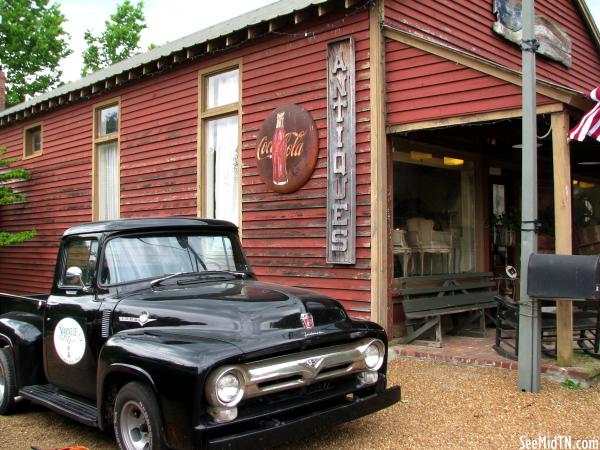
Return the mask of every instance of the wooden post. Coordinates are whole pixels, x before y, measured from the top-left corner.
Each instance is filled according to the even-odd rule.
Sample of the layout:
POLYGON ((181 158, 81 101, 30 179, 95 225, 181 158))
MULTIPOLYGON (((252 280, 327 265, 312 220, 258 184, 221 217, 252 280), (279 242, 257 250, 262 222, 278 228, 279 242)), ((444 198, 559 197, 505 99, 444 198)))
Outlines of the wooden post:
MULTIPOLYGON (((552 130, 555 216, 555 254, 572 255, 572 208, 570 151, 567 136, 569 129, 569 118, 567 112, 552 113, 551 120, 552 130)), ((559 366, 573 366, 573 313, 571 301, 557 301, 557 362, 559 366)))
POLYGON ((392 313, 388 309, 390 293, 388 287, 389 278, 388 263, 388 249, 389 241, 388 237, 387 200, 388 181, 387 172, 387 154, 385 124, 385 77, 383 56, 384 50, 383 33, 380 25, 383 14, 383 1, 376 1, 371 3, 370 14, 370 121, 371 129, 370 138, 371 160, 371 319, 386 328, 391 337, 392 331, 387 318, 391 319, 392 313))

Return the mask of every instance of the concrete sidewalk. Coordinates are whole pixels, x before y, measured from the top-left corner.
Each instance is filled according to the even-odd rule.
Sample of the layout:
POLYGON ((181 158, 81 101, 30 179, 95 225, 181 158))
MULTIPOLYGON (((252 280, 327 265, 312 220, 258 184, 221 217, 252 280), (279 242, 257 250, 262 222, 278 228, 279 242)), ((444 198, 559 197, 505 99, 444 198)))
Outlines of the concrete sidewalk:
MULTIPOLYGON (((444 336, 444 343, 442 348, 413 345, 404 345, 391 342, 389 350, 391 360, 398 358, 408 358, 439 363, 480 367, 487 367, 512 370, 517 370, 518 363, 500 355, 493 349, 495 329, 488 329, 484 338, 480 338, 460 336, 444 336)), ((575 367, 560 367, 556 365, 556 360, 542 354, 542 364, 541 369, 544 377, 560 382, 568 378, 576 384, 578 383, 583 387, 588 387, 600 381, 600 360, 579 352, 575 352, 575 367)))

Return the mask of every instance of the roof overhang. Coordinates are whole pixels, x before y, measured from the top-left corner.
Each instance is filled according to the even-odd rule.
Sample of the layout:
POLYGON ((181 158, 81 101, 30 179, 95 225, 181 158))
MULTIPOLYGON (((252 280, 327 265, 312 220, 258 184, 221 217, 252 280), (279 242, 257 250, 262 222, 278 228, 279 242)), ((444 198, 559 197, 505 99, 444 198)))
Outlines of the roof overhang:
POLYGON ((248 42, 276 33, 284 28, 296 25, 309 19, 323 16, 333 10, 340 8, 352 9, 369 3, 369 0, 282 0, 184 37, 110 66, 81 79, 64 85, 0 112, 0 128, 65 105, 93 97, 122 86, 127 83, 155 75, 186 62, 209 56, 222 51, 235 48, 248 42))

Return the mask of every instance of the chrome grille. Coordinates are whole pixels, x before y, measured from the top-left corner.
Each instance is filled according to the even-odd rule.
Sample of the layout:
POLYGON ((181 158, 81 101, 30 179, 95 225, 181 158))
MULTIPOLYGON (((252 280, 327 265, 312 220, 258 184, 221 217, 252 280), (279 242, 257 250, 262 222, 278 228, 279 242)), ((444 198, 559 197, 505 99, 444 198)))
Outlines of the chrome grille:
POLYGON ((307 351, 290 355, 280 356, 250 363, 220 367, 211 374, 207 387, 213 384, 215 378, 224 373, 233 370, 242 375, 245 389, 242 399, 246 399, 310 385, 314 383, 341 377, 351 374, 369 370, 365 363, 365 350, 372 344, 376 344, 380 349, 382 355, 385 351, 385 344, 380 340, 372 338, 367 338, 351 343, 307 351))

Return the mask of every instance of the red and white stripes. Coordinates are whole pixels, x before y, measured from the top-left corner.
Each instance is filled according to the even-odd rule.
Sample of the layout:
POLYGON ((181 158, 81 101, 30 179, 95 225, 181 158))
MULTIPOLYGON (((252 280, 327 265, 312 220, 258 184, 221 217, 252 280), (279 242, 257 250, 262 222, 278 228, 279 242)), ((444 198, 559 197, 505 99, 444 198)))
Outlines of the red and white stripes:
POLYGON ((587 113, 573 129, 571 129, 568 136, 570 140, 583 141, 587 135, 588 135, 600 141, 600 99, 598 95, 600 94, 600 86, 591 91, 590 96, 593 100, 597 102, 594 108, 587 113))

